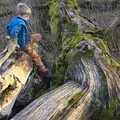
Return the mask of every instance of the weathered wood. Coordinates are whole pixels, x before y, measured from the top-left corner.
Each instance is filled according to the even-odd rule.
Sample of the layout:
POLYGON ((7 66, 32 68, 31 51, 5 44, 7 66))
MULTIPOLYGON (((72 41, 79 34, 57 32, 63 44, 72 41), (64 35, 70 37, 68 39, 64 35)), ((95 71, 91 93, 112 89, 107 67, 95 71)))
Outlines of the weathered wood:
POLYGON ((30 58, 28 55, 24 54, 23 54, 21 58, 17 61, 16 62, 12 67, 2 74, 1 79, 2 77, 1 84, 1 90, 3 97, 4 98, 0 100, 0 118, 2 118, 4 116, 9 115, 13 106, 17 96, 22 88, 25 84, 30 73, 32 69, 31 65, 30 58), (11 89, 10 90, 9 86, 14 85, 15 83, 15 88, 11 89))
POLYGON ((65 17, 66 15, 66 18, 70 18, 68 20, 72 21, 73 23, 77 24, 80 29, 91 28, 95 28, 97 24, 98 23, 93 23, 93 21, 91 21, 84 17, 79 14, 81 13, 78 13, 78 11, 74 9, 67 4, 66 5, 64 0, 61 2, 61 9, 63 9, 59 12, 61 12, 61 16, 65 17))
POLYGON ((49 120, 52 116, 58 112, 63 110, 66 106, 68 103, 68 102, 72 97, 72 96, 76 94, 82 90, 78 84, 74 82, 69 82, 64 85, 48 93, 47 93, 34 101, 19 113, 14 117, 10 120, 49 120))
POLYGON ((9 40, 8 47, 7 45, 5 49, 7 49, 7 52, 5 52, 5 57, 3 54, 3 56, 0 60, 0 68, 4 62, 8 59, 10 55, 14 52, 17 45, 17 41, 15 41, 11 40, 10 42, 9 40))

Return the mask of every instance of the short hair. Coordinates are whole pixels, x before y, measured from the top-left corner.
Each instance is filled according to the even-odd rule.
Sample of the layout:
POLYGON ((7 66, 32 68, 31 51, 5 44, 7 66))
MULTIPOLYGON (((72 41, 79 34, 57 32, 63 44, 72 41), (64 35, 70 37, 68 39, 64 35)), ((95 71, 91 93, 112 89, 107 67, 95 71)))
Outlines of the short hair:
POLYGON ((27 15, 31 14, 31 8, 29 7, 24 3, 18 3, 16 7, 16 11, 17 15, 27 15))

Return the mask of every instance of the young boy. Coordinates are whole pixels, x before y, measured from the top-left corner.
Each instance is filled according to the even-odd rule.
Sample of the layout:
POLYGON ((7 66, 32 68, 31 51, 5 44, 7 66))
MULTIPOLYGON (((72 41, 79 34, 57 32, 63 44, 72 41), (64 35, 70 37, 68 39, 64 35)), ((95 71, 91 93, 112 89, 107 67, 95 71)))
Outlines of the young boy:
POLYGON ((33 49, 33 45, 34 43, 39 41, 41 37, 40 34, 34 34, 30 35, 28 29, 28 25, 27 21, 29 20, 32 13, 31 10, 26 4, 22 3, 18 3, 16 9, 17 17, 13 18, 7 26, 7 31, 12 40, 17 40, 18 44, 20 48, 20 50, 25 52, 33 59, 35 63, 38 67, 40 72, 47 73, 48 73, 48 69, 46 68, 41 60, 40 56, 37 52, 37 51, 33 49))

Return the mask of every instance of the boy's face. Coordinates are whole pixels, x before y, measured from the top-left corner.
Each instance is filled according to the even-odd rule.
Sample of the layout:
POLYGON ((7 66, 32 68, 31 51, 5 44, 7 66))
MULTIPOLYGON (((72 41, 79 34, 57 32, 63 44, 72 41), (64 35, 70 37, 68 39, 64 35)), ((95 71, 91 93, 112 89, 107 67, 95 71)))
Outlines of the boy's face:
POLYGON ((30 10, 26 16, 26 20, 29 21, 32 15, 32 11, 30 10))
POLYGON ((26 20, 29 21, 31 19, 31 15, 27 15, 26 20))

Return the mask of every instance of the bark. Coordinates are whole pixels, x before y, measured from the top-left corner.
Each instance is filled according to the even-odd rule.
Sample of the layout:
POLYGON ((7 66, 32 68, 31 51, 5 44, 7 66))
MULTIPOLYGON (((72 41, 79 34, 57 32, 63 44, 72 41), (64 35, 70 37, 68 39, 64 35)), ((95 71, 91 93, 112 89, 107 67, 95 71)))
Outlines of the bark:
POLYGON ((34 120, 32 119, 37 120, 46 120, 51 118, 52 116, 53 115, 61 110, 65 107, 67 103, 71 98, 73 95, 81 91, 81 89, 78 84, 77 84, 74 82, 69 82, 62 86, 42 96, 34 101, 23 110, 10 120, 34 120))
MULTIPOLYGON (((15 50, 13 45, 11 50, 11 48, 10 46, 4 60, 7 59, 8 59, 7 61, 9 61, 9 59, 13 59, 14 59, 14 63, 10 66, 8 68, 8 65, 5 71, 2 71, 2 75, 0 77, 0 92, 2 96, 2 98, 0 100, 0 118, 4 117, 5 116, 9 116, 11 112, 13 106, 18 95, 25 84, 30 73, 32 69, 31 67, 30 57, 24 54, 18 59, 18 60, 17 62, 13 56, 9 57, 9 56, 11 53, 12 55, 15 50), (14 48, 14 51, 13 50, 14 48)), ((1 67, 3 68, 7 66, 4 66, 8 64, 6 64, 1 67)))

